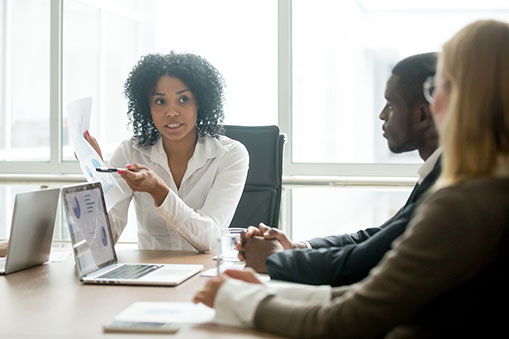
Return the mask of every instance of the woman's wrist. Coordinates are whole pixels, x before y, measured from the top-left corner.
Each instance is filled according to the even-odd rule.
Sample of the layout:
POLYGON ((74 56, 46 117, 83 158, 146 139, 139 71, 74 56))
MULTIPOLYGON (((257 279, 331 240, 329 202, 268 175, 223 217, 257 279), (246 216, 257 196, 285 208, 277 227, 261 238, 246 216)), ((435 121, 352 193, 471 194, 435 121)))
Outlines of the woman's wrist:
POLYGON ((158 182, 155 186, 155 187, 154 191, 150 192, 156 206, 158 207, 163 203, 167 196, 169 192, 169 190, 168 186, 164 183, 158 182))

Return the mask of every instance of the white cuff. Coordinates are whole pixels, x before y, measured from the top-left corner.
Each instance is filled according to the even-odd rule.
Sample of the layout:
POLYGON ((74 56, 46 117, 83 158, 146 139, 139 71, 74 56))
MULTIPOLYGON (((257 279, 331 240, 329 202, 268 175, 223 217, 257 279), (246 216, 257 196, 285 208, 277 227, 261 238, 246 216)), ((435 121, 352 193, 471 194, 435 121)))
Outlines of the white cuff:
POLYGON ((214 308, 216 309, 215 322, 220 325, 240 327, 253 327, 256 310, 260 302, 268 296, 272 294, 271 290, 264 285, 260 284, 252 284, 234 279, 227 279, 222 285, 218 291, 214 303, 214 308))
POLYGON ((192 214, 193 210, 184 203, 173 191, 169 190, 168 194, 159 207, 155 207, 157 214, 168 221, 168 224, 173 226, 177 230, 176 224, 180 226, 184 224, 184 221, 188 219, 191 214, 192 214))
POLYGON ((317 303, 328 303, 331 299, 331 287, 326 285, 322 286, 312 286, 285 282, 273 281, 268 282, 267 285, 253 284, 234 279, 229 279, 222 284, 218 291, 214 303, 214 308, 216 309, 215 322, 220 325, 240 327, 253 327, 255 314, 260 302, 264 300, 267 296, 276 294, 278 297, 295 300, 306 301, 311 301, 317 303))
POLYGON ((305 301, 310 301, 320 303, 326 303, 331 300, 332 292, 332 288, 328 285, 316 286, 300 284, 274 280, 272 280, 266 283, 270 290, 276 293, 277 297, 285 298, 287 299, 305 301))

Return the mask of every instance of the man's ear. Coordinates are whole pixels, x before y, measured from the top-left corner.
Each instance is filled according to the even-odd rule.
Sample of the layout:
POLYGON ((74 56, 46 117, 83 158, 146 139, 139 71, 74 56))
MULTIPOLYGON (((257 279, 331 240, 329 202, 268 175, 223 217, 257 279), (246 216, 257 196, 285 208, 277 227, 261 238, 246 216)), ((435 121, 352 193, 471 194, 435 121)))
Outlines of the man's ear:
POLYGON ((431 112, 430 105, 426 103, 420 103, 422 104, 418 104, 417 110, 417 114, 418 124, 422 127, 429 127, 430 125, 434 125, 433 117, 432 116, 431 112))

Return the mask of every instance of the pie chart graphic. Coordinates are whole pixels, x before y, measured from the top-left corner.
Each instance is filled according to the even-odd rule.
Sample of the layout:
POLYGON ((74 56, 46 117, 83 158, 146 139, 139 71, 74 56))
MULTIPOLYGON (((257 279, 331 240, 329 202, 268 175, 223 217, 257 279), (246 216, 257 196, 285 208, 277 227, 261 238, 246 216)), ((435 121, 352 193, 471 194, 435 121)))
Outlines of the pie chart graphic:
POLYGON ((108 241, 105 228, 103 225, 101 228, 101 240, 104 246, 107 246, 108 242, 108 241))
POLYGON ((89 167, 87 166, 85 166, 87 173, 90 178, 93 178, 93 175, 89 167))
POLYGON ((80 219, 81 214, 81 210, 78 199, 75 196, 73 207, 72 205, 72 209, 76 218, 79 219, 80 219))

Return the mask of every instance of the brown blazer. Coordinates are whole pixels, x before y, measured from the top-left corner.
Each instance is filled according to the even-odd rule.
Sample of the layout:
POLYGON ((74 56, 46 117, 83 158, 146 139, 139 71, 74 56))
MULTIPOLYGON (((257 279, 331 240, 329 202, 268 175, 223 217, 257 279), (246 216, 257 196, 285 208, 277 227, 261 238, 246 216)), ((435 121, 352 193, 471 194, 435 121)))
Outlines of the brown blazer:
POLYGON ((472 180, 439 190, 427 198, 417 210, 406 232, 393 242, 393 247, 363 281, 352 285, 333 289, 333 299, 327 304, 309 304, 274 296, 268 297, 260 303, 255 315, 255 326, 259 329, 290 337, 351 338, 381 337, 392 338, 413 337, 463 337, 475 335, 486 337, 500 329, 506 334, 507 326, 505 316, 508 303, 507 257, 509 221, 509 178, 472 180), (503 308, 499 313, 494 307, 497 303, 503 308))

